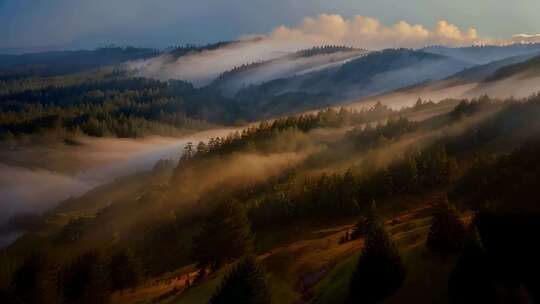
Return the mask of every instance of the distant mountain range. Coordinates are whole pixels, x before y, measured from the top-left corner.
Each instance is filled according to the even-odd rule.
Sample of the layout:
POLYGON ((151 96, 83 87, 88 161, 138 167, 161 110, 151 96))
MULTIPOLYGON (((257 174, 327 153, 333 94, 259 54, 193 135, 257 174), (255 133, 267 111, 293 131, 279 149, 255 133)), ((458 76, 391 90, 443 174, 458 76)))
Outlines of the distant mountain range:
POLYGON ((84 70, 111 65, 116 65, 131 60, 149 58, 158 55, 159 51, 152 49, 129 47, 108 47, 94 50, 64 51, 57 51, 16 55, 0 55, 0 76, 9 77, 48 76, 52 76, 79 72, 84 70))
POLYGON ((418 98, 436 101, 449 98, 473 98, 485 95, 500 98, 506 98, 510 97, 523 98, 540 91, 540 50, 536 52, 524 55, 516 56, 469 68, 443 79, 431 81, 365 98, 360 98, 347 104, 359 105, 379 101, 396 107, 413 104, 418 98))
MULTIPOLYGON (((37 53, 22 55, 0 55, 0 79, 21 78, 32 76, 50 76, 74 73, 111 65, 128 70, 135 75, 163 80, 176 79, 194 83, 202 96, 224 100, 235 103, 252 119, 274 116, 372 98, 403 95, 430 98, 441 97, 443 92, 455 91, 447 96, 469 97, 482 92, 496 94, 503 93, 497 88, 504 81, 519 74, 522 79, 534 79, 539 73, 536 55, 540 55, 540 44, 517 44, 502 46, 480 46, 453 48, 442 46, 432 46, 417 50, 407 49, 390 49, 374 52, 343 46, 324 46, 292 51, 263 50, 269 59, 251 60, 254 56, 242 56, 261 49, 265 40, 256 38, 252 40, 221 42, 205 46, 189 46, 175 47, 164 51, 127 47, 102 48, 91 51, 68 51, 37 53), (234 65, 227 60, 235 56, 231 62, 243 62, 234 65)), ((521 86, 514 83, 508 94, 521 89, 529 93, 537 89, 532 81, 528 81, 521 86)))
POLYGON ((226 95, 231 95, 248 86, 259 85, 277 79, 289 78, 309 74, 316 74, 316 72, 325 70, 340 66, 352 60, 357 59, 369 53, 365 50, 344 47, 330 46, 315 48, 303 50, 289 54, 270 60, 251 63, 241 65, 223 73, 216 79, 212 82, 211 87, 222 90, 226 95))
POLYGON ((490 45, 482 46, 460 47, 456 48, 441 46, 432 46, 421 49, 426 52, 447 56, 476 65, 481 64, 486 64, 490 62, 497 61, 507 58, 529 54, 537 52, 540 52, 540 44, 510 44, 512 45, 496 46, 490 45))

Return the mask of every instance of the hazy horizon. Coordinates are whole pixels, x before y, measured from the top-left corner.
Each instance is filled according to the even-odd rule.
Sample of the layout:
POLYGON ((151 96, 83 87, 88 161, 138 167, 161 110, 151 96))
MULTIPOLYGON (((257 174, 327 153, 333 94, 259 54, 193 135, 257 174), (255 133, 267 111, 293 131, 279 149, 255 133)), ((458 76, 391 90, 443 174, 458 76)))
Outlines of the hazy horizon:
MULTIPOLYGON (((288 38, 303 39, 316 37, 329 42, 337 41, 367 48, 372 44, 373 36, 368 39, 350 33, 374 33, 379 37, 395 31, 409 39, 402 46, 437 42, 441 44, 458 45, 487 42, 540 41, 540 23, 533 13, 540 9, 540 3, 528 0, 511 3, 502 3, 486 0, 466 4, 461 0, 449 4, 442 1, 416 0, 404 3, 393 0, 385 0, 377 4, 361 1, 340 0, 329 3, 322 1, 311 1, 307 3, 285 0, 269 2, 257 1, 246 3, 236 0, 229 0, 211 4, 206 1, 174 1, 166 0, 157 2, 145 0, 127 1, 76 1, 56 0, 52 1, 0 0, 0 18, 6 26, 0 27, 0 53, 20 53, 40 51, 72 49, 92 49, 112 44, 156 48, 160 49, 175 45, 190 44, 205 44, 221 41, 237 40, 250 35, 274 36, 287 30, 288 38), (328 29, 333 30, 333 35, 345 35, 342 37, 327 37, 328 29), (429 9, 429 14, 416 10, 417 6, 429 9), (509 22, 500 23, 505 17, 509 22)), ((377 47, 387 47, 383 40, 377 47)))

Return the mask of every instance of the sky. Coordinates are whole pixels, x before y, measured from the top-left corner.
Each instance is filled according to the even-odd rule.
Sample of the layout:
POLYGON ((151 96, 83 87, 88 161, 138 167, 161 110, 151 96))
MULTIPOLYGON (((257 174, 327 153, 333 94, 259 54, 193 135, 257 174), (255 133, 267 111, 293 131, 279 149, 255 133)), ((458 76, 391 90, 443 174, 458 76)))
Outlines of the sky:
POLYGON ((403 21, 412 26, 417 25, 429 30, 434 29, 443 21, 460 29, 464 34, 472 27, 481 38, 505 39, 517 34, 535 35, 540 32, 540 0, 517 0, 511 1, 489 0, 347 0, 134 0, 0 0, 0 49, 27 49, 93 48, 110 44, 140 46, 161 48, 173 45, 190 43, 199 44, 235 39, 248 35, 274 33, 281 24, 288 29, 301 28, 306 17, 318 18, 321 14, 338 16, 344 20, 353 20, 357 16, 370 17, 389 27, 403 21))

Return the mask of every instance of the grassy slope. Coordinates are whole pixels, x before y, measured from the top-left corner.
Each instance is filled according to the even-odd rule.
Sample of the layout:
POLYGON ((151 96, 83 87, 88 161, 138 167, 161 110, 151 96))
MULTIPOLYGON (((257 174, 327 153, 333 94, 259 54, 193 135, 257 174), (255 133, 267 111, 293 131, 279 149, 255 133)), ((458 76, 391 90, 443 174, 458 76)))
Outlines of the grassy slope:
MULTIPOLYGON (((343 236, 347 229, 351 229, 354 222, 350 221, 348 224, 344 224, 300 230, 290 233, 296 240, 280 241, 277 246, 259 255, 259 260, 267 270, 269 281, 274 297, 274 303, 341 303, 347 296, 349 279, 363 243, 362 239, 355 241, 339 244, 339 238, 343 236)), ((455 262, 455 256, 442 257, 429 252, 424 245, 431 221, 430 214, 430 204, 426 205, 427 197, 422 206, 414 208, 409 205, 407 209, 386 222, 387 227, 401 252, 408 271, 407 278, 403 287, 391 298, 386 301, 389 303, 446 303, 446 291, 447 277, 455 262), (397 220, 397 224, 392 224, 392 220, 397 220)), ((140 287, 133 293, 115 297, 115 303, 206 303, 209 299, 228 269, 223 269, 207 277, 200 283, 187 288, 182 280, 168 280, 180 273, 187 273, 194 268, 185 268, 157 279, 162 283, 156 286, 153 280, 140 287)), ((380 209, 388 219, 391 211, 380 209)))
MULTIPOLYGON (((84 216, 92 216, 101 210, 114 202, 133 199, 136 193, 140 192, 143 187, 147 186, 152 177, 149 173, 139 173, 132 175, 120 178, 106 185, 97 188, 79 197, 69 199, 59 204, 57 208, 48 212, 44 215, 45 221, 42 227, 35 233, 28 233, 19 239, 9 247, 0 252, 0 283, 9 277, 15 266, 20 262, 23 257, 36 248, 48 248, 54 250, 46 240, 49 237, 57 233, 72 219, 84 216)), ((69 254, 71 250, 62 250, 62 254, 69 254)))

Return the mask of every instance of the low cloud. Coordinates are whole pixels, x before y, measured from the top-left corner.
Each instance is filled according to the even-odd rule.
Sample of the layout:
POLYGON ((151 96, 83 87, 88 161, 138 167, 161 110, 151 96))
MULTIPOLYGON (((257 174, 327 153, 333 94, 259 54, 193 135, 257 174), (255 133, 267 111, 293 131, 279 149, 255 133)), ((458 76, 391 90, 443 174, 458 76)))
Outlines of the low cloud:
POLYGON ((400 21, 392 25, 384 25, 377 18, 362 16, 356 16, 350 19, 346 19, 339 15, 333 14, 322 14, 315 17, 306 17, 300 24, 295 27, 279 26, 267 36, 271 39, 277 41, 300 41, 313 44, 344 44, 361 48, 372 49, 394 48, 399 47, 416 48, 428 45, 437 45, 460 46, 485 43, 492 41, 487 38, 481 38, 475 28, 462 29, 442 19, 431 29, 419 24, 411 24, 405 21, 400 21))
POLYGON ((222 73, 232 69, 243 64, 273 59, 294 51, 310 46, 308 43, 296 43, 293 41, 274 41, 271 39, 246 39, 215 49, 196 52, 176 58, 170 54, 166 54, 147 60, 136 61, 129 63, 128 67, 138 71, 141 76, 164 80, 169 79, 178 79, 188 81, 192 83, 196 86, 203 86, 208 84, 222 73))
POLYGON ((512 37, 512 42, 519 43, 540 43, 540 33, 538 34, 517 34, 512 37))
POLYGON ((343 45, 370 50, 378 50, 388 48, 420 48, 431 45, 441 45, 453 47, 490 44, 501 45, 513 43, 521 43, 540 42, 540 34, 536 35, 520 34, 506 39, 495 39, 481 36, 475 28, 461 28, 445 20, 440 20, 431 28, 418 24, 413 24, 406 21, 400 21, 392 25, 385 25, 375 18, 363 16, 356 16, 348 19, 336 14, 323 14, 313 17, 305 17, 298 25, 291 27, 283 25, 276 27, 270 33, 244 36, 237 42, 216 49, 199 52, 195 52, 177 58, 168 53, 155 58, 128 63, 130 69, 138 71, 139 75, 162 80, 177 79, 188 81, 199 87, 207 85, 224 72, 230 70, 243 64, 274 59, 295 51, 321 45, 343 45))

